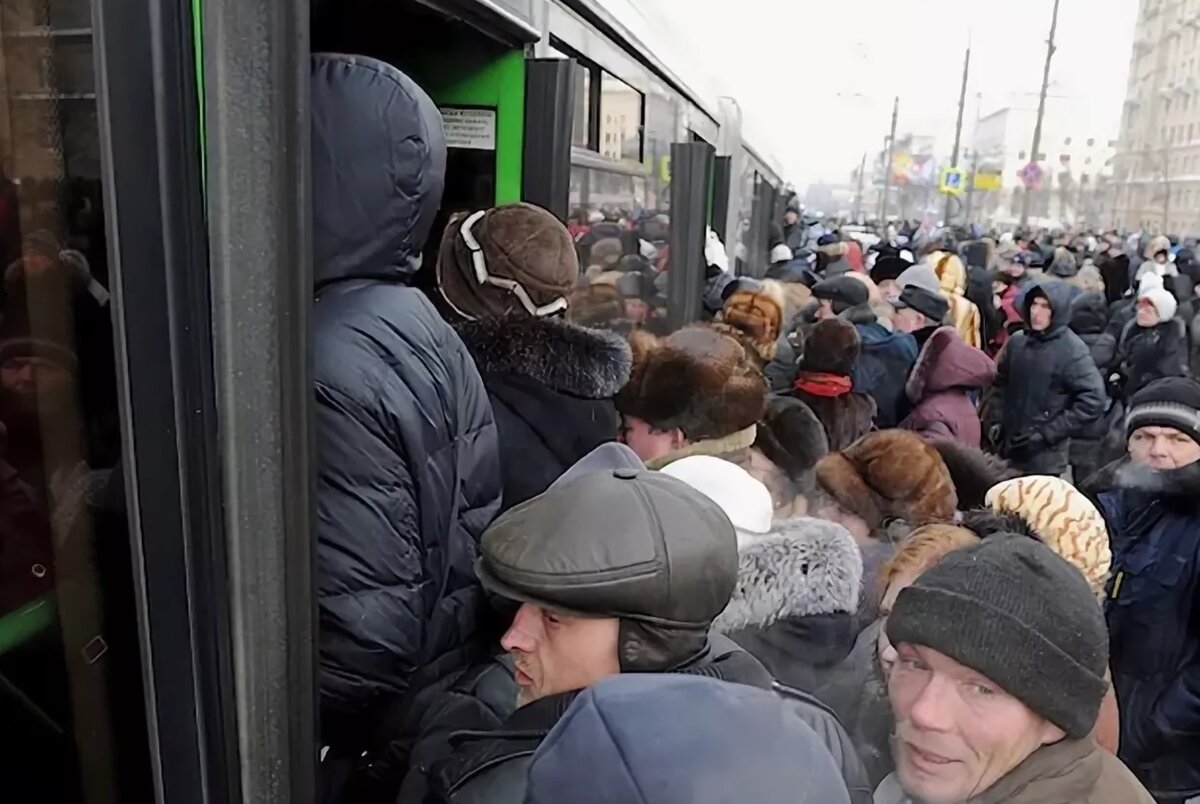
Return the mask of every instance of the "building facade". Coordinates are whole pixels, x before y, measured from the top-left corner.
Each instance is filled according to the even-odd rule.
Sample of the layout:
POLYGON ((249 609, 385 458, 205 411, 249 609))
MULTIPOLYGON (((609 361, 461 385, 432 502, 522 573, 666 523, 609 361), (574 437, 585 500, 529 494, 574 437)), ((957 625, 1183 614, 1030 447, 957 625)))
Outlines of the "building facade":
POLYGON ((1125 228, 1184 235, 1200 232, 1200 3, 1195 0, 1144 0, 1140 7, 1132 52, 1115 169, 1117 224, 1125 228))
POLYGON ((1020 177, 1024 166, 1035 160, 1042 167, 1044 177, 1039 187, 1031 191, 1030 217, 1054 225, 1109 226, 1112 215, 1112 175, 1116 143, 1111 124, 1096 115, 1087 103, 1077 98, 1047 97, 1042 134, 1036 159, 1030 152, 1037 116, 1037 97, 1004 106, 981 118, 974 132, 968 164, 977 166, 979 172, 1001 175, 1002 188, 976 193, 976 217, 1005 223, 1017 220, 1021 217, 1025 187, 1020 177))

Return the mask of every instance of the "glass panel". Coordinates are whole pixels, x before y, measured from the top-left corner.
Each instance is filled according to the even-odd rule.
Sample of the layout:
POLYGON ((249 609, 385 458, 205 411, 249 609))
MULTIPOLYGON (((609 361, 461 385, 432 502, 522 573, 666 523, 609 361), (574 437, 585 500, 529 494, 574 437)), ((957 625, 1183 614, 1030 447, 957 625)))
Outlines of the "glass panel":
POLYGON ((639 328, 659 333, 665 333, 666 300, 669 260, 670 219, 667 211, 646 208, 647 182, 645 177, 573 166, 571 179, 570 206, 574 210, 571 226, 585 273, 583 284, 572 300, 570 316, 579 323, 624 332, 639 328))
POLYGON ((641 93, 611 75, 602 74, 600 108, 600 136, 599 149, 602 154, 611 158, 639 162, 642 158, 642 131, 643 97, 641 93))
POLYGON ((103 218, 90 8, 88 0, 1 0, 0 5, 0 257, 5 265, 0 322, 0 621, 0 749, 4 757, 4 796, 7 801, 152 802, 129 543, 126 524, 103 218))
POLYGON ((575 92, 572 129, 572 144, 581 147, 589 147, 590 97, 592 72, 588 67, 582 64, 576 63, 574 70, 575 92))

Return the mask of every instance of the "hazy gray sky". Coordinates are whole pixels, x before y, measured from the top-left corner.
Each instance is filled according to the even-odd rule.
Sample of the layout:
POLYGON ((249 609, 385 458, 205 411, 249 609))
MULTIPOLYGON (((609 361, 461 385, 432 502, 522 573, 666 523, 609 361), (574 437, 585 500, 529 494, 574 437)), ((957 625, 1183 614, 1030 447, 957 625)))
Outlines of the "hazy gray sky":
MULTIPOLYGON (((983 114, 1007 104, 1018 93, 1031 93, 1034 104, 1040 84, 1053 0, 629 0, 646 13, 666 19, 687 48, 679 57, 710 77, 718 91, 735 96, 744 110, 748 135, 776 155, 789 179, 800 185, 815 180, 845 181, 865 149, 877 153, 888 130, 893 95, 901 95, 900 130, 939 135, 947 151, 952 140, 964 48, 970 35, 973 47, 964 140, 969 141, 976 112, 975 93, 982 93, 983 114)), ((1056 52, 1051 71, 1051 93, 1084 97, 1117 135, 1138 0, 1061 0, 1056 52)))

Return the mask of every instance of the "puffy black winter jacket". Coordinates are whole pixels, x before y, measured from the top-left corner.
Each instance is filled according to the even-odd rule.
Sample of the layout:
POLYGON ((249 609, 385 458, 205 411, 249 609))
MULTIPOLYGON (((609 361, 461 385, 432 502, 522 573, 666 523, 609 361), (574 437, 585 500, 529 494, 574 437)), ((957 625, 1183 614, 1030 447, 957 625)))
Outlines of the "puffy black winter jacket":
POLYGON ((322 740, 340 752, 356 750, 370 740, 384 703, 472 662, 480 591, 472 570, 479 538, 499 507, 501 491, 496 428, 482 382, 461 340, 420 292, 409 287, 441 196, 446 152, 439 113, 426 94, 393 67, 362 57, 318 55, 312 61, 312 155, 314 190, 314 374, 316 401, 318 593, 322 740))

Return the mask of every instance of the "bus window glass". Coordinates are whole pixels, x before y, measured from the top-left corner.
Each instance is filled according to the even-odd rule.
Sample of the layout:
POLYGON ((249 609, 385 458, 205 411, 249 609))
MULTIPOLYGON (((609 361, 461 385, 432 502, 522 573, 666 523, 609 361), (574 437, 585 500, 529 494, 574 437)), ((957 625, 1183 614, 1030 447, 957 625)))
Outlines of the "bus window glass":
POLYGON ((600 135, 599 150, 606 157, 627 161, 641 162, 642 157, 642 133, 643 95, 622 81, 608 74, 602 74, 600 106, 600 135))
POLYGON ((573 77, 575 85, 575 92, 572 128, 572 144, 584 148, 590 147, 590 122, 592 74, 592 70, 584 64, 576 63, 573 70, 573 77))
POLYGON ((0 310, 0 736, 4 752, 4 800, 76 803, 152 802, 129 539, 125 512, 108 271, 104 231, 90 5, 88 0, 1 0, 0 11, 0 255, 4 268, 0 310))

